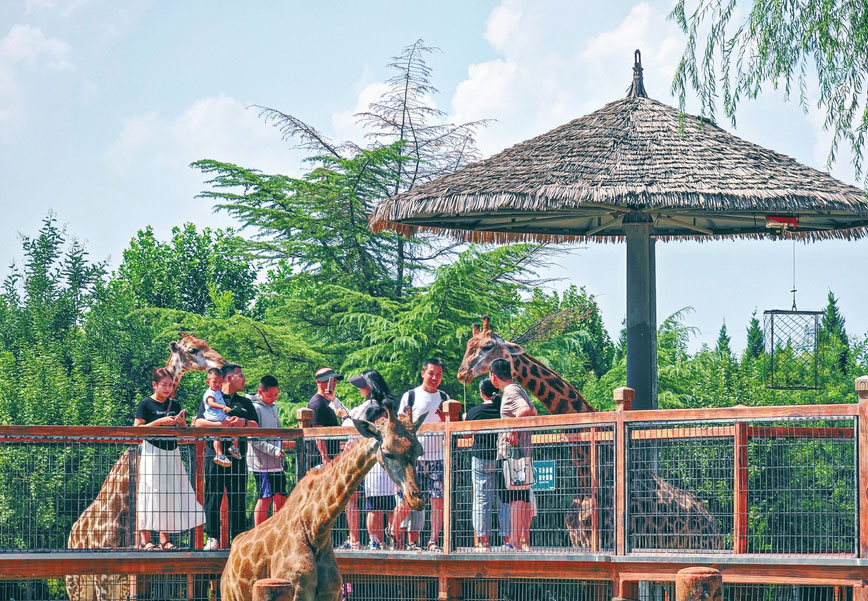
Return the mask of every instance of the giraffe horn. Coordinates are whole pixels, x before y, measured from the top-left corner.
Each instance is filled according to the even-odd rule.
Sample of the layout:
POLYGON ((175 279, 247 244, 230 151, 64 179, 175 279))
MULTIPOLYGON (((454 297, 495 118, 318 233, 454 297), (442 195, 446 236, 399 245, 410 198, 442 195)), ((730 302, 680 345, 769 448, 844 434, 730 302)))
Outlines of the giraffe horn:
POLYGON ((482 317, 482 328, 483 332, 489 332, 491 331, 490 324, 490 316, 486 315, 482 317))
POLYGON ((480 328, 478 324, 473 324, 472 327, 472 332, 474 336, 478 335, 480 332, 480 328))

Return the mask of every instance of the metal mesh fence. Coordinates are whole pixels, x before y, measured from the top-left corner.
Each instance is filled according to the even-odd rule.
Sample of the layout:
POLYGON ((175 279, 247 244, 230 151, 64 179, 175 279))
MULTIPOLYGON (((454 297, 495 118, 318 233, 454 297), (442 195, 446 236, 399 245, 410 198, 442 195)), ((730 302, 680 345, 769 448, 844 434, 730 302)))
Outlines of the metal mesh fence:
POLYGON ((735 536, 744 539, 743 553, 774 553, 854 554, 857 542, 856 489, 857 480, 855 422, 853 418, 834 419, 797 419, 738 423, 743 440, 736 441, 736 423, 635 423, 628 426, 628 544, 631 552, 682 551, 731 551, 736 548, 735 536), (736 460, 744 476, 737 490, 736 460), (733 500, 741 498, 741 507, 735 509, 733 500))
MULTIPOLYGON (((853 588, 846 586, 795 585, 724 583, 722 592, 724 601, 853 601, 853 588)), ((641 582, 639 588, 639 601, 675 601, 675 582, 641 582)))
MULTIPOLYGON (((71 439, 52 436, 0 436, 0 552, 41 552, 66 549, 73 550, 105 551, 138 549, 149 540, 154 544, 188 550, 202 547, 202 540, 197 540, 195 528, 205 523, 209 481, 216 469, 208 463, 212 459, 203 451, 210 442, 190 436, 173 438, 155 438, 143 443, 129 438, 116 437, 71 439)), ((238 528, 244 530, 252 526, 251 513, 256 500, 255 487, 249 490, 248 475, 243 463, 233 463, 240 485, 226 488, 238 508, 238 528)), ((290 455, 289 487, 295 481, 290 455)), ((212 505, 219 513, 219 502, 212 505)), ((218 494, 214 485, 212 498, 218 494)))
POLYGON ((770 358, 768 377, 768 387, 775 389, 818 389, 818 331, 821 312, 772 310, 764 312, 764 333, 767 353, 770 358))
POLYGON ((491 551, 511 552, 520 549, 520 541, 513 540, 521 525, 516 522, 515 510, 526 512, 529 520, 529 547, 532 552, 598 552, 614 550, 614 431, 612 425, 527 430, 536 483, 527 491, 507 490, 502 463, 495 458, 494 446, 508 431, 494 430, 472 435, 458 434, 452 437, 453 477, 452 502, 453 552, 465 552, 487 550, 482 544, 486 536, 491 551), (525 494, 527 503, 519 496, 525 494))
POLYGON ((414 601, 434 601, 438 598, 438 579, 432 577, 410 576, 390 576, 346 573, 342 575, 343 581, 341 601, 381 601, 387 599, 414 601))
POLYGON ((461 598, 465 601, 493 601, 497 600, 524 601, 610 601, 613 596, 613 587, 610 581, 575 580, 521 579, 462 579, 461 584, 461 598))
POLYGON ((733 454, 732 424, 665 424, 635 423, 627 426, 628 491, 627 500, 627 550, 634 552, 675 551, 723 551, 731 548, 732 517, 733 503, 733 454))
POLYGON ((219 584, 219 575, 197 574, 123 575, 71 575, 66 577, 40 580, 0 580, 0 599, 7 601, 208 601, 216 601, 219 584))

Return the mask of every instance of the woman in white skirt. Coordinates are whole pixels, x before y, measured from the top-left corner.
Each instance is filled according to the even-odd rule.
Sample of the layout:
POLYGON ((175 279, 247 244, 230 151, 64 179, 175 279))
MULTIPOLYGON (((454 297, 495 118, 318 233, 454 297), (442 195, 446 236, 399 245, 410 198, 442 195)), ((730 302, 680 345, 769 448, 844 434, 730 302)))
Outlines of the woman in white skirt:
MULTIPOLYGON (((158 548, 151 540, 151 531, 159 531, 160 548, 168 550, 176 548, 169 539, 169 533, 184 531, 203 524, 205 520, 203 508, 197 500, 181 458, 176 439, 170 438, 146 439, 142 444, 139 465, 139 474, 136 500, 137 528, 139 532, 141 549, 149 550, 158 548)), ((152 380, 153 394, 141 400, 137 407, 134 426, 187 427, 185 413, 175 399, 169 397, 173 390, 173 379, 165 368, 154 369, 152 380)))

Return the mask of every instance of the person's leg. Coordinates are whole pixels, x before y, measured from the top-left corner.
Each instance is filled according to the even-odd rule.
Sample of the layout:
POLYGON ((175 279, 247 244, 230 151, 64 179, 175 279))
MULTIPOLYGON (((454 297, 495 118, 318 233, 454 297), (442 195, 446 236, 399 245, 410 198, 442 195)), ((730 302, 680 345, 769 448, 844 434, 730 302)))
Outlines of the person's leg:
POLYGON ((272 498, 259 498, 254 508, 254 525, 257 526, 267 519, 270 506, 271 506, 272 498))
POLYGON ((281 471, 275 472, 268 472, 268 477, 271 484, 271 491, 273 495, 273 499, 274 507, 273 512, 276 512, 281 509, 287 497, 287 485, 285 472, 281 471))
POLYGON ((224 455, 222 446, 222 442, 218 439, 213 442, 213 447, 215 451, 215 453, 219 456, 224 455))
POLYGON ((432 542, 435 546, 438 544, 439 536, 442 529, 443 515, 443 498, 430 498, 431 508, 431 536, 429 540, 429 546, 432 542))
POLYGON ((206 519, 205 531, 208 537, 219 541, 220 537, 220 507, 225 487, 225 476, 226 468, 216 465, 210 460, 205 462, 205 475, 204 508, 206 519))
POLYGON ((404 532, 401 527, 402 522, 410 515, 411 510, 402 497, 397 503, 393 513, 392 528, 392 533, 398 547, 403 546, 404 542, 404 532))
POLYGON ((229 522, 230 542, 236 536, 247 529, 246 518, 246 484, 247 474, 246 463, 242 461, 233 461, 226 478, 226 485, 229 502, 229 522))
POLYGON ((379 511, 369 510, 366 516, 366 525, 370 540, 382 544, 384 540, 384 533, 383 518, 384 512, 379 511))
POLYGON ((355 492, 351 496, 345 510, 348 526, 350 544, 359 545, 359 534, 360 514, 358 504, 359 493, 355 492))
POLYGON ((516 549, 525 549, 529 548, 529 531, 531 508, 529 503, 524 501, 515 501, 510 504, 511 531, 510 540, 516 549))
POLYGON ((275 494, 273 498, 274 504, 274 513, 280 510, 284 504, 286 500, 286 496, 277 494, 275 494))
POLYGON ((140 530, 139 533, 140 547, 146 547, 147 543, 151 543, 151 530, 140 530))

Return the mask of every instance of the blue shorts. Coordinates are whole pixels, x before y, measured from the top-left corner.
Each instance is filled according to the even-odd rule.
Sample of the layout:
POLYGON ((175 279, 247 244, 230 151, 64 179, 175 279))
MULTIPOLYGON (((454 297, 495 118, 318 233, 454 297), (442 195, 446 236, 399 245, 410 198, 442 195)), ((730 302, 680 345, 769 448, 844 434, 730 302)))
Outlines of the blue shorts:
POLYGON ((365 508, 367 512, 376 511, 392 511, 396 505, 394 495, 386 495, 384 496, 374 496, 365 498, 365 508))
POLYGON ((253 472, 257 487, 258 497, 262 499, 271 498, 276 495, 287 497, 286 486, 286 477, 284 471, 270 472, 263 472, 255 471, 253 472))

